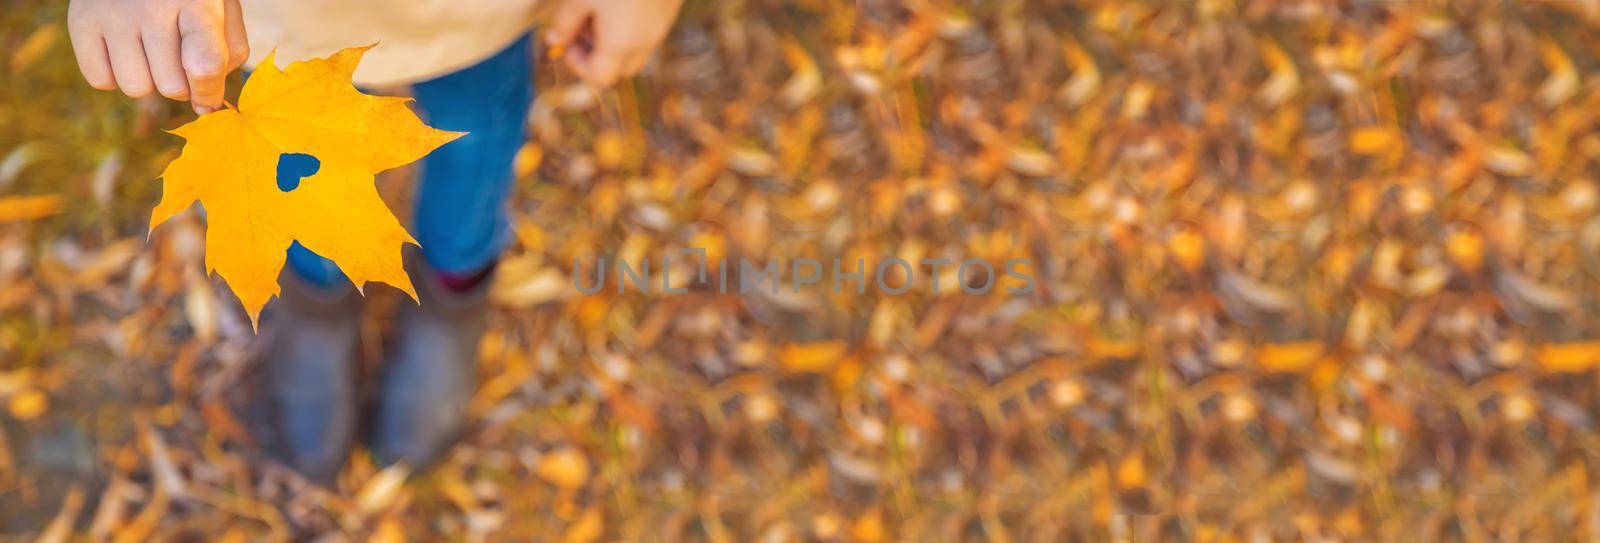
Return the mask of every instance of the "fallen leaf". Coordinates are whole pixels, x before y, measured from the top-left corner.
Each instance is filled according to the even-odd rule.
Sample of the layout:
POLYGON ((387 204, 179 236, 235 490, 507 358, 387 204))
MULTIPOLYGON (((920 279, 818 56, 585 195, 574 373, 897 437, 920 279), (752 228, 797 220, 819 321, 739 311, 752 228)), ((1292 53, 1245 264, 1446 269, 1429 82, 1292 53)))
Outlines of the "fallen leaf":
POLYGON ((570 526, 564 533, 561 539, 562 543, 586 543, 598 540, 603 531, 603 517, 598 507, 592 506, 585 510, 581 517, 570 526))
POLYGON ((54 24, 49 24, 40 27, 31 34, 13 51, 10 61, 11 73, 16 74, 21 73, 45 55, 58 40, 61 33, 60 25, 54 24))
POLYGON ((1128 359, 1138 356, 1141 351, 1140 345, 1131 339, 1123 338, 1112 338, 1096 335, 1088 338, 1085 342, 1085 350, 1090 358, 1097 360, 1118 359, 1128 359))
POLYGON ((1204 263, 1205 255, 1205 239, 1197 233, 1187 230, 1182 230, 1173 234, 1167 241, 1168 250, 1179 265, 1189 271, 1195 271, 1204 263))
POLYGON ((853 539, 864 543, 883 541, 887 538, 885 525, 881 509, 872 508, 862 513, 852 524, 850 533, 853 539))
POLYGON ((737 172, 752 177, 770 176, 775 172, 777 164, 774 158, 766 151, 752 147, 745 146, 732 149, 728 158, 728 167, 737 172))
POLYGON ((1300 88, 1300 76, 1291 58, 1275 42, 1263 41, 1261 50, 1263 62, 1270 68, 1270 75, 1257 91, 1257 98, 1268 107, 1276 107, 1292 97, 1300 88))
POLYGON ((1300 341, 1296 342, 1265 344, 1257 352, 1257 362, 1266 370, 1279 372, 1299 372, 1310 368, 1319 358, 1323 352, 1323 343, 1316 341, 1300 341))
POLYGON ((410 469, 403 464, 395 464, 377 473, 364 484, 356 495, 355 502, 362 511, 371 512, 379 511, 392 503, 399 494, 405 481, 410 474, 410 469))
POLYGON ((1147 478, 1147 471, 1143 454, 1134 454, 1119 463, 1116 470, 1116 479, 1119 486, 1126 489, 1139 487, 1144 484, 1147 478))
POLYGON ((792 40, 785 40, 780 43, 784 58, 792 73, 777 94, 780 101, 790 107, 798 107, 816 95, 822 86, 822 78, 817 64, 799 43, 792 40))
POLYGON ((1399 143, 1400 138, 1392 129, 1380 126, 1369 126, 1357 130, 1350 136, 1350 146, 1352 151, 1364 155, 1376 155, 1392 149, 1399 143))
POLYGON ((785 345, 779 356, 779 361, 785 369, 794 372, 821 372, 833 367, 843 356, 846 350, 846 345, 841 341, 824 341, 785 345))
POLYGON ((1517 176, 1526 175, 1532 170, 1533 160, 1523 151, 1509 147, 1494 147, 1487 150, 1485 157, 1485 164, 1488 169, 1507 176, 1517 176))
POLYGON ((490 288, 489 297, 497 304, 512 307, 530 307, 559 297, 567 291, 569 276, 551 267, 539 267, 539 262, 530 262, 526 259, 509 259, 501 265, 500 270, 490 288))
POLYGON ((379 543, 402 543, 407 540, 404 529, 398 520, 391 518, 382 520, 373 531, 369 540, 370 542, 379 543))
POLYGON ((1577 342, 1558 343, 1543 345, 1536 351, 1535 359, 1539 365, 1549 372, 1579 372, 1591 369, 1600 364, 1600 341, 1581 341, 1577 342))
POLYGON ((1558 105, 1574 96, 1579 91, 1579 76, 1570 57, 1551 39, 1542 39, 1539 43, 1541 56, 1550 74, 1535 93, 1540 104, 1550 107, 1558 105))
POLYGON ((1476 271, 1482 266, 1484 253, 1484 245, 1483 238, 1475 232, 1462 230, 1451 233, 1445 240, 1446 253, 1456 265, 1467 271, 1476 271))
POLYGON ((1007 159, 1007 166, 1017 172, 1025 175, 1037 177, 1047 176, 1057 168, 1052 157, 1041 150, 1027 147, 1018 146, 1010 149, 1007 159))
POLYGON ((84 504, 84 493, 81 487, 74 485, 69 490, 57 515, 52 520, 46 528, 34 541, 38 543, 59 543, 68 541, 74 524, 84 504))
POLYGON ((158 488, 165 495, 171 497, 185 497, 189 495, 188 486, 171 453, 170 447, 148 418, 141 415, 134 419, 148 455, 149 467, 158 488))
POLYGON ((46 195, 6 197, 0 198, 0 223, 8 222, 33 220, 50 216, 60 212, 63 206, 63 202, 60 195, 46 195))
POLYGON ((0 189, 14 183, 23 171, 41 160, 45 156, 43 142, 34 141, 18 146, 7 153, 4 158, 0 158, 0 189))
POLYGON ((587 459, 579 450, 569 447, 565 447, 541 456, 535 466, 535 472, 539 477, 556 486, 567 489, 580 489, 587 480, 589 472, 589 464, 587 459))
POLYGON ((30 420, 36 418, 46 412, 48 408, 48 398, 46 394, 36 389, 24 391, 11 397, 8 402, 8 410, 12 416, 19 420, 30 420))

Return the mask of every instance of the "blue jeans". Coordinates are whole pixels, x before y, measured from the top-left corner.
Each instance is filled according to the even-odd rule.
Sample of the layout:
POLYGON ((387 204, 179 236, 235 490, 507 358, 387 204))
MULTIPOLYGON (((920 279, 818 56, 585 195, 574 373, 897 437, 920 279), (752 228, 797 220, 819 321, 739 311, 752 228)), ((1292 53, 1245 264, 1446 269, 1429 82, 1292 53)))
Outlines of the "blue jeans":
MULTIPOLYGON (((463 136, 435 150, 421 161, 412 232, 420 243, 423 256, 434 269, 447 274, 473 274, 486 268, 496 260, 509 237, 506 202, 514 180, 513 160, 525 138, 526 117, 533 98, 531 33, 493 56, 473 66, 412 86, 416 102, 426 122, 437 129, 468 132, 463 136)), ((288 266, 313 285, 330 286, 348 281, 335 264, 295 242, 288 251, 288 266)))

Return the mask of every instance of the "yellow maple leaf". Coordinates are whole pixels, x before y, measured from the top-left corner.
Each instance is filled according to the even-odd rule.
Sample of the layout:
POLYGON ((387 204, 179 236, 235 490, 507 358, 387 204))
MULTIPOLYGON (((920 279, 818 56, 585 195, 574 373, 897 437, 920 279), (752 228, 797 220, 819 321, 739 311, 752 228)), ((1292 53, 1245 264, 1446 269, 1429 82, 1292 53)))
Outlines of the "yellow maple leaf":
POLYGON ((244 84, 237 107, 211 112, 170 132, 187 140, 181 153, 163 172, 164 195, 152 214, 152 229, 198 200, 207 212, 205 267, 225 279, 255 323, 264 304, 280 292, 277 281, 292 242, 297 241, 315 253, 333 261, 361 289, 369 280, 387 283, 417 297, 402 264, 401 249, 405 243, 418 244, 381 200, 374 181, 375 173, 412 162, 463 134, 428 128, 407 106, 408 98, 374 96, 361 93, 352 85, 352 74, 368 47, 346 49, 328 57, 296 62, 279 71, 270 54, 244 84), (315 159, 297 184, 279 185, 280 157, 305 154, 315 159))

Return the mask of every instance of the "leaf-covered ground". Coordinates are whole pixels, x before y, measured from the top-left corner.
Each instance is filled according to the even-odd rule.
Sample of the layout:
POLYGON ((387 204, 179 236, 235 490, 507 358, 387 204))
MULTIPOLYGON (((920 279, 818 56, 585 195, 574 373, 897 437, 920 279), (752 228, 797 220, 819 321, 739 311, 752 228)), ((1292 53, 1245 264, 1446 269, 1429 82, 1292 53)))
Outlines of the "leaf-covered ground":
MULTIPOLYGON (((334 490, 313 489, 263 459, 249 440, 250 329, 235 300, 200 272, 201 217, 191 215, 144 238, 160 171, 180 142, 162 131, 192 118, 184 107, 93 92, 78 80, 56 1, 10 0, 0 12, 0 532, 24 538, 144 539, 886 541, 1380 539, 1591 539, 1600 536, 1600 490, 1596 490, 1600 283, 1600 9, 1594 2, 1122 2, 888 0, 691 2, 663 53, 642 77, 597 96, 549 64, 540 69, 532 138, 518 160, 517 237, 496 282, 494 329, 484 343, 471 437, 442 465, 420 475, 380 469, 358 453, 334 490), (1033 258, 1038 290, 1026 296, 845 291, 581 295, 568 286, 571 263, 607 253, 639 258, 686 246, 742 258, 1033 258)), ((381 315, 373 315, 366 353, 381 352, 381 315)), ((382 181, 387 193, 404 196, 404 175, 382 181)))

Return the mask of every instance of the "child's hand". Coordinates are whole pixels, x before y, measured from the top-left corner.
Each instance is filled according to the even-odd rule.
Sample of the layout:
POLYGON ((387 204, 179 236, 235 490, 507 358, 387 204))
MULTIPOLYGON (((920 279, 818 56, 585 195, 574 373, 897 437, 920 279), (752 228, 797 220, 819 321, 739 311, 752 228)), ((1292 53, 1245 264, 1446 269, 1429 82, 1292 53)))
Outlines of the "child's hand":
POLYGON ((149 95, 153 90, 170 99, 191 101, 197 113, 213 111, 222 105, 226 75, 246 60, 248 48, 244 26, 237 0, 72 0, 68 13, 68 27, 81 72, 91 86, 104 90, 120 88, 126 95, 137 98, 149 95))
POLYGON ((545 38, 547 46, 562 51, 570 68, 588 83, 601 87, 609 86, 619 78, 632 75, 642 68, 655 48, 663 41, 675 18, 682 0, 562 0, 545 38))

